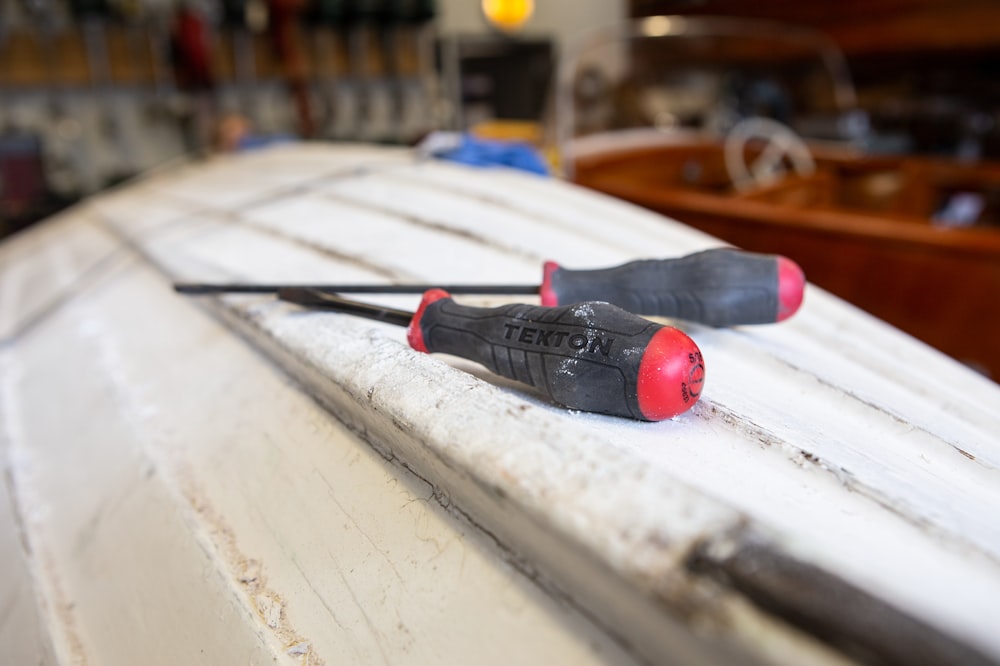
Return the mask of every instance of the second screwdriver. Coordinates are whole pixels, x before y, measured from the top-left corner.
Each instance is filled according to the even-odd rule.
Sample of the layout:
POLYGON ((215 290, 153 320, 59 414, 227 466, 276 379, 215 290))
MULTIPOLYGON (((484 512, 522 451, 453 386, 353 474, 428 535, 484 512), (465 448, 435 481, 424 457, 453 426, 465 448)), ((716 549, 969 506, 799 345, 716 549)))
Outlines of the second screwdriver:
POLYGON ((747 252, 728 248, 716 248, 673 259, 639 260, 606 269, 582 270, 565 269, 554 262, 545 263, 542 285, 482 284, 449 285, 443 284, 357 284, 291 285, 228 283, 219 284, 179 283, 173 285, 176 291, 187 294, 242 293, 268 293, 294 286, 329 293, 422 293, 435 287, 457 294, 539 294, 543 305, 558 306, 585 301, 605 301, 634 313, 688 320, 718 327, 779 322, 793 315, 802 303, 805 279, 800 267, 787 257, 747 252))

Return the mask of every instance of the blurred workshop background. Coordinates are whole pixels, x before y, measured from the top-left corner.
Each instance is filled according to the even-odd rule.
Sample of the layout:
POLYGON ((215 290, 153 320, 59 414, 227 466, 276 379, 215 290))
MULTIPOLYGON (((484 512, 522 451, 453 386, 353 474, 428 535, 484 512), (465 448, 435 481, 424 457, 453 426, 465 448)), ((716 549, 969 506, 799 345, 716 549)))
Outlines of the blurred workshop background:
POLYGON ((809 279, 995 377, 1000 373, 1000 307, 1000 118, 1000 4, 990 0, 841 0, 836 3, 790 3, 780 0, 404 0, 3 0, 0 10, 0 238, 92 194, 166 163, 294 140, 415 145, 435 131, 460 132, 486 140, 519 140, 538 152, 553 173, 671 215, 747 249, 787 254, 804 266, 809 279))
POLYGON ((462 129, 492 118, 539 121, 558 52, 580 33, 624 18, 622 2, 484 2, 469 0, 3 0, 0 16, 0 215, 7 233, 74 200, 177 157, 236 148, 284 138, 410 144, 434 129, 462 129))

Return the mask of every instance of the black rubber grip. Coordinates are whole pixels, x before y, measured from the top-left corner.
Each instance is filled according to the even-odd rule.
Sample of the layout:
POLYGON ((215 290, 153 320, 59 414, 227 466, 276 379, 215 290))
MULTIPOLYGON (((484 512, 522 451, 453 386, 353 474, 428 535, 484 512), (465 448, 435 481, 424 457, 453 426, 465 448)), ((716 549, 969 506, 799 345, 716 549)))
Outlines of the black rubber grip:
POLYGON ((441 290, 428 292, 409 329, 410 344, 421 351, 448 353, 478 362, 497 374, 533 386, 559 404, 568 408, 645 420, 659 420, 676 415, 692 406, 700 394, 703 371, 700 352, 691 340, 677 329, 661 326, 606 303, 587 302, 553 308, 516 303, 488 309, 458 305, 441 290), (646 353, 654 337, 658 338, 654 355, 646 353))
POLYGON ((779 320, 779 278, 777 257, 724 248, 717 248, 670 260, 639 260, 611 268, 592 270, 570 270, 558 267, 547 272, 542 301, 552 305, 588 300, 608 301, 630 312, 695 321, 718 327, 748 324, 772 323, 779 320), (545 292, 546 286, 551 291, 547 300, 545 292))

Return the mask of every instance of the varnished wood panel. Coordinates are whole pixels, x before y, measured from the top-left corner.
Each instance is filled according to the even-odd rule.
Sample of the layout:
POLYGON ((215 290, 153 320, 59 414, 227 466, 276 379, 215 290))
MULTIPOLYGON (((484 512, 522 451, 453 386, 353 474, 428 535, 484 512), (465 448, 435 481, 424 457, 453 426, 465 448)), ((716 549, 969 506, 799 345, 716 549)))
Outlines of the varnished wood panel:
POLYGON ((1000 47, 1000 6, 989 0, 848 0, 834 3, 790 3, 779 0, 766 0, 750 3, 739 0, 708 0, 696 3, 677 2, 672 0, 631 0, 630 13, 634 17, 662 14, 734 16, 765 19, 814 27, 826 32, 849 56, 882 53, 968 50, 994 50, 1000 47))
MULTIPOLYGON (((1000 378, 1000 308, 996 307, 1000 286, 1000 228, 945 229, 933 226, 927 218, 940 198, 935 188, 997 186, 999 172, 996 165, 949 167, 935 160, 903 160, 904 183, 881 214, 834 206, 820 195, 792 197, 781 186, 737 198, 724 181, 719 148, 703 145, 675 149, 638 151, 616 157, 578 162, 576 176, 577 182, 664 213, 749 250, 785 254, 801 264, 810 280, 949 354, 1000 378), (696 159, 707 165, 705 183, 683 183, 682 166, 696 159)), ((855 160, 854 170, 887 168, 885 158, 855 160)), ((831 189, 829 172, 810 184, 831 189)))

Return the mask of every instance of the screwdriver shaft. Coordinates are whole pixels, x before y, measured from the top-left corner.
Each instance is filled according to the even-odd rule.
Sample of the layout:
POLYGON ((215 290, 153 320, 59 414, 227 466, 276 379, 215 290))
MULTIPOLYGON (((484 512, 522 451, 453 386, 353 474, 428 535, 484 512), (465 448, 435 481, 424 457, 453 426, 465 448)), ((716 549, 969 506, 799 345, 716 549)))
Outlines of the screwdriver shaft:
POLYGON ((342 298, 334 294, 324 293, 311 288, 291 287, 277 289, 278 297, 282 300, 294 303, 306 307, 317 309, 326 309, 350 314, 405 327, 408 326, 413 316, 411 312, 369 304, 342 298))
POLYGON ((296 288, 325 293, 390 294, 422 294, 433 288, 441 288, 450 293, 461 294, 506 295, 531 295, 538 294, 540 288, 536 285, 491 285, 389 284, 382 285, 370 284, 258 284, 236 283, 174 283, 175 292, 191 295, 205 295, 225 293, 276 293, 287 288, 296 288))

